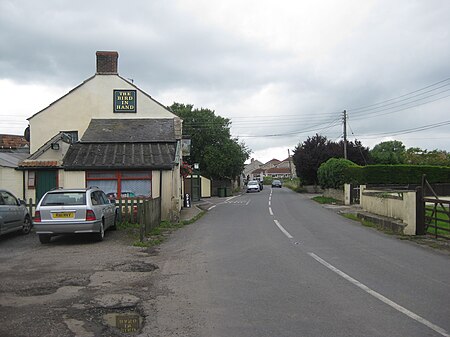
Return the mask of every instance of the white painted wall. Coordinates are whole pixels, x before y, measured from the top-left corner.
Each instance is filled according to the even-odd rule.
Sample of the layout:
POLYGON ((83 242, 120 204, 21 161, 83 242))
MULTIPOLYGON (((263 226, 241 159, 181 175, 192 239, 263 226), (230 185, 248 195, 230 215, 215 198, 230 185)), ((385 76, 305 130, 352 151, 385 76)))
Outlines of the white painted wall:
POLYGON ((18 171, 13 168, 7 167, 0 167, 0 188, 5 189, 9 191, 14 194, 17 198, 24 199, 23 192, 23 171, 18 171))
POLYGON ((363 209, 368 212, 379 215, 401 220, 406 224, 403 234, 408 235, 415 235, 416 231, 416 191, 411 191, 401 192, 402 196, 402 199, 395 199, 384 196, 371 196, 364 193, 365 192, 375 192, 384 193, 383 191, 367 190, 363 184, 361 187, 361 199, 360 203, 363 209))
POLYGON ((141 118, 174 118, 176 116, 134 86, 117 75, 96 75, 85 82, 29 119, 30 129, 30 151, 33 153, 46 142, 61 131, 78 131, 79 138, 81 138, 88 126, 92 118, 103 118, 107 119, 114 118, 120 119, 141 118), (137 113, 113 113, 113 89, 137 90, 137 113))
POLYGON ((211 181, 208 179, 202 176, 201 177, 201 197, 203 198, 207 198, 211 197, 211 181))
POLYGON ((68 188, 85 188, 86 186, 85 172, 83 171, 66 171, 60 170, 61 177, 60 178, 60 183, 59 187, 68 188))

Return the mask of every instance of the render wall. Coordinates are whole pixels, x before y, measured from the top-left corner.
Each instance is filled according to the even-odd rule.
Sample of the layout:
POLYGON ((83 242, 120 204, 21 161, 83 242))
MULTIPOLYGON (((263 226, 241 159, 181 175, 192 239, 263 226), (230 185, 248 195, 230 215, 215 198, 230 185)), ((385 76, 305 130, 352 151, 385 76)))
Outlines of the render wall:
POLYGON ((416 231, 416 191, 410 191, 388 192, 384 191, 368 190, 362 184, 361 189, 361 199, 360 203, 362 208, 366 211, 375 214, 401 220, 406 226, 403 234, 410 235, 415 235, 416 231))
POLYGON ((5 189, 9 191, 14 194, 17 198, 24 199, 23 190, 23 171, 18 171, 13 168, 7 167, 0 167, 0 188, 5 189))
POLYGON ((78 136, 80 140, 86 130, 92 118, 103 118, 108 119, 115 118, 119 119, 142 118, 174 118, 175 116, 132 84, 126 81, 117 75, 96 75, 71 91, 66 95, 51 104, 45 109, 36 114, 29 119, 30 129, 30 153, 33 153, 50 139, 61 131, 78 131, 78 136), (137 102, 137 113, 113 113, 113 89, 136 90, 137 102))

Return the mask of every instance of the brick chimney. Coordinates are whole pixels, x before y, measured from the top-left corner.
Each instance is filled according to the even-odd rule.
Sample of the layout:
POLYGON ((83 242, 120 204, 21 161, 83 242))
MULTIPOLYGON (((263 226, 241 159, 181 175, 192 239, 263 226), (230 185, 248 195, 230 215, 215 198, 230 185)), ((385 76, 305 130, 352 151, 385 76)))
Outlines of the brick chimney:
POLYGON ((97 64, 97 69, 96 73, 99 74, 118 74, 118 53, 115 51, 98 51, 96 52, 97 64))

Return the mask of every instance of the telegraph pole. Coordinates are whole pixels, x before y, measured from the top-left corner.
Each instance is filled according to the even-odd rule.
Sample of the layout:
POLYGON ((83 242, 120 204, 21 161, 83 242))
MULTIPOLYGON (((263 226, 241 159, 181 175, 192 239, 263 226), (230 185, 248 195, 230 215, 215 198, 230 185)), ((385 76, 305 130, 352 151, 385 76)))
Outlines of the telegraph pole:
POLYGON ((344 146, 344 158, 347 159, 347 131, 346 126, 347 114, 345 109, 343 112, 343 128, 344 146))
POLYGON ((291 181, 293 176, 292 173, 291 158, 290 154, 290 150, 288 148, 288 156, 289 164, 290 176, 291 181))

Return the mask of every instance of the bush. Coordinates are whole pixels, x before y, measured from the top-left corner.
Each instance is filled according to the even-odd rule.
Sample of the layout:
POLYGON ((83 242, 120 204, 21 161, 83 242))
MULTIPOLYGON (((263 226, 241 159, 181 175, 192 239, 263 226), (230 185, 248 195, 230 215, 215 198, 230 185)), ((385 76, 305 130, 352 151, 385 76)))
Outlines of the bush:
POLYGON ((324 163, 320 165, 317 173, 320 186, 323 188, 342 188, 345 183, 354 182, 345 174, 348 167, 360 167, 351 161, 340 158, 331 158, 324 163))
POLYGON ((345 169, 344 176, 344 182, 349 183, 356 182, 360 184, 421 184, 422 177, 425 173, 427 180, 431 183, 450 183, 450 167, 446 167, 418 165, 369 165, 364 167, 350 166, 345 169))

